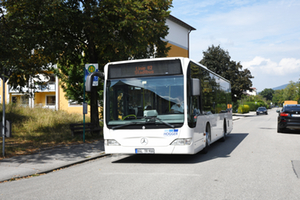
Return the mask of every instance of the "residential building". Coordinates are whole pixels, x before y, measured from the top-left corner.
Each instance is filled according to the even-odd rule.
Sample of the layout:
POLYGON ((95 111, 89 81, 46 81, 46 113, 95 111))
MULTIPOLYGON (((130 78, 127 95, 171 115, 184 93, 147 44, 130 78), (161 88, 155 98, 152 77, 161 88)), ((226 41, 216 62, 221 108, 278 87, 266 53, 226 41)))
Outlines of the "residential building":
POLYGON ((169 28, 169 32, 165 39, 168 43, 168 46, 171 46, 171 50, 168 53, 168 57, 188 57, 189 59, 189 41, 190 37, 189 36, 191 31, 196 30, 196 29, 182 21, 175 17, 171 15, 170 15, 166 22, 169 28))
POLYGON ((257 89, 254 87, 252 87, 248 90, 244 90, 243 93, 249 96, 256 96, 257 94, 257 89))

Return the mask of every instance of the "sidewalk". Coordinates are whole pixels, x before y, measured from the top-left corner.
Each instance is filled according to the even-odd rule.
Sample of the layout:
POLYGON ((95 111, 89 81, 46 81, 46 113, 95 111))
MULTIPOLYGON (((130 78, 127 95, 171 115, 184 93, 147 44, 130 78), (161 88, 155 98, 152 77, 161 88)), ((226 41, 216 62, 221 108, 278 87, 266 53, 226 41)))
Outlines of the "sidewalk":
POLYGON ((37 174, 45 173, 53 171, 53 170, 68 166, 95 158, 100 157, 105 155, 104 149, 104 145, 103 140, 90 144, 86 143, 82 144, 65 146, 59 147, 55 147, 50 149, 42 150, 40 152, 28 155, 17 156, 10 158, 6 158, 0 161, 0 182, 8 180, 15 178, 19 178, 37 174))

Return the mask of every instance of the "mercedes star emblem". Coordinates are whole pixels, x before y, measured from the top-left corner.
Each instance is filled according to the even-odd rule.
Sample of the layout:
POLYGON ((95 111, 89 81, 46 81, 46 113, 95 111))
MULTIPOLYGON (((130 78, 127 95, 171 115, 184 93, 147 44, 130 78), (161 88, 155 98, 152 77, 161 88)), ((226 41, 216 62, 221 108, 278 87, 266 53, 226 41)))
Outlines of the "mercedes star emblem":
POLYGON ((148 140, 145 138, 141 138, 140 142, 142 143, 140 144, 147 145, 148 144, 148 140))

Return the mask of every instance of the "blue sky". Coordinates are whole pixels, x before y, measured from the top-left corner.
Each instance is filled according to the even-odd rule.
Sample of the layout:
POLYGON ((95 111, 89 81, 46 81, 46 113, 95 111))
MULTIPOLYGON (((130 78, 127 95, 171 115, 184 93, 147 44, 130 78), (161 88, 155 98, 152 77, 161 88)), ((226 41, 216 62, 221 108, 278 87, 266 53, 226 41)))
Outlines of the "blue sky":
POLYGON ((268 1, 262 0, 194 0, 173 0, 173 8, 171 8, 171 14, 197 29, 191 32, 190 37, 190 58, 198 62, 203 58, 203 51, 207 50, 209 46, 218 45, 223 49, 228 51, 233 61, 241 62, 244 68, 248 68, 253 76, 252 82, 254 87, 261 91, 266 88, 273 88, 294 81, 298 81, 300 77, 300 0, 272 0, 268 1))

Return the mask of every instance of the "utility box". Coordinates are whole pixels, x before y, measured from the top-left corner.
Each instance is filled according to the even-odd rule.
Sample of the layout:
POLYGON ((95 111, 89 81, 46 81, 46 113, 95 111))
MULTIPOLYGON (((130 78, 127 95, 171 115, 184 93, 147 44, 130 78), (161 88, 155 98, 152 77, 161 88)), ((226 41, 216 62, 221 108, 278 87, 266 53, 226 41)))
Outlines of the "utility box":
MULTIPOLYGON (((11 137, 12 137, 11 130, 11 122, 8 120, 6 120, 5 127, 5 137, 8 137, 6 138, 11 137)), ((2 122, 0 122, 1 123, 0 126, 0 130, 1 134, 0 134, 2 137, 2 122)))

